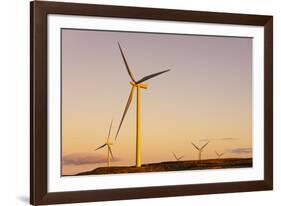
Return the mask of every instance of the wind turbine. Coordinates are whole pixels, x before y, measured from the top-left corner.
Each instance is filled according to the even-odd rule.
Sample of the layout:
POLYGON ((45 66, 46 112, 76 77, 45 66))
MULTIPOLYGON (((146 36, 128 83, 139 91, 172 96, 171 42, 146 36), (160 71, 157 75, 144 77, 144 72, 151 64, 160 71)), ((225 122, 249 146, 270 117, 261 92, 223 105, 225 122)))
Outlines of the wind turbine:
POLYGON ((130 77, 131 81, 130 83, 132 87, 125 107, 116 135, 115 137, 115 141, 117 137, 124 119, 131 103, 134 93, 135 88, 137 89, 136 106, 137 106, 136 113, 136 165, 137 167, 141 167, 141 110, 140 112, 141 106, 141 89, 147 89, 147 84, 143 82, 148 80, 166 72, 171 71, 169 70, 165 70, 160 72, 154 73, 144 77, 137 81, 134 77, 132 72, 126 60, 125 56, 119 43, 118 41, 118 43, 119 49, 125 65, 128 73, 130 77))
POLYGON ((200 148, 197 146, 192 142, 190 143, 199 151, 199 155, 198 159, 201 160, 201 155, 203 151, 203 149, 210 143, 208 142, 205 144, 200 148))
POLYGON ((215 152, 217 156, 219 160, 223 154, 224 156, 224 153, 218 153, 216 150, 215 152))
POLYGON ((114 158, 113 155, 111 148, 111 147, 113 144, 113 143, 109 141, 110 137, 111 130, 112 126, 112 122, 114 121, 111 121, 111 122, 108 134, 107 141, 102 145, 95 150, 96 151, 106 146, 107 146, 108 151, 107 158, 107 166, 110 167, 110 161, 112 157, 112 159, 114 158))
POLYGON ((183 157, 184 156, 177 157, 175 153, 173 152, 172 151, 174 158, 178 161, 180 161, 183 157))

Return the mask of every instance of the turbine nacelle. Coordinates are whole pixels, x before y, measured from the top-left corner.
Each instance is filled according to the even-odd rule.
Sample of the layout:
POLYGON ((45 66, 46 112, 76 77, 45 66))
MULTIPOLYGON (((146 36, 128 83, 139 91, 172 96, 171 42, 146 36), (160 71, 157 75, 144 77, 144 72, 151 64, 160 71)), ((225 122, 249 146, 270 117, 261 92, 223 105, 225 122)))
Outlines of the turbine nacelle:
POLYGON ((169 71, 170 71, 169 69, 155 73, 148 75, 140 79, 141 80, 136 80, 133 74, 127 61, 123 51, 118 41, 118 46, 124 63, 129 76, 131 80, 130 84, 132 85, 131 91, 130 91, 129 95, 124 111, 118 128, 115 136, 115 140, 116 140, 122 125, 124 119, 130 106, 132 99, 134 95, 135 87, 138 91, 141 88, 147 89, 148 87, 149 86, 145 83, 144 82, 153 78, 169 71))
POLYGON ((141 88, 146 89, 148 88, 148 84, 146 83, 140 83, 130 82, 130 83, 132 86, 141 88))
POLYGON ((219 160, 224 154, 225 153, 218 153, 216 150, 215 152, 219 160))
POLYGON ((108 152, 107 157, 107 166, 110 167, 110 160, 111 158, 114 159, 111 147, 114 144, 108 139, 110 139, 110 135, 113 121, 112 119, 110 126, 108 134, 107 141, 102 145, 97 148, 96 151, 101 149, 105 147, 107 147, 108 152))
POLYGON ((115 140, 116 140, 118 135, 124 119, 130 106, 132 99, 134 95, 134 91, 136 88, 137 92, 137 102, 136 100, 137 107, 136 112, 137 110, 136 121, 137 125, 136 130, 136 165, 137 167, 141 167, 141 148, 140 144, 141 144, 140 138, 141 122, 140 118, 141 114, 140 109, 140 105, 141 99, 140 101, 141 96, 140 92, 141 88, 146 89, 147 89, 147 84, 145 83, 144 82, 153 78, 169 71, 171 71, 169 69, 148 75, 138 80, 136 80, 133 74, 127 61, 120 45, 118 41, 118 46, 124 63, 128 74, 131 80, 130 84, 132 85, 131 91, 130 91, 129 95, 123 114, 121 118, 120 123, 115 136, 115 140))
POLYGON ((106 145, 110 146, 114 144, 111 142, 106 142, 106 145))
POLYGON ((184 157, 182 156, 178 157, 173 151, 172 153, 173 155, 176 160, 179 161, 184 157))
POLYGON ((195 148, 196 149, 197 149, 199 153, 199 157, 198 158, 200 162, 201 158, 201 155, 203 151, 203 150, 209 143, 209 141, 206 143, 201 147, 199 147, 192 142, 191 143, 195 148))

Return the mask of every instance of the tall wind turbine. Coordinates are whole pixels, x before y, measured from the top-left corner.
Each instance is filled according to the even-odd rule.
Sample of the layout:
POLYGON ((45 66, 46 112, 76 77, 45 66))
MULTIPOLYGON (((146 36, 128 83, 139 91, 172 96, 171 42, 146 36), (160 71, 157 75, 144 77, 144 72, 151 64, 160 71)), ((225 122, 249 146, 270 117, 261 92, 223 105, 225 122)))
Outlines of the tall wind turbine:
POLYGON ((210 143, 208 142, 205 144, 200 148, 197 146, 192 142, 190 143, 198 150, 199 154, 199 155, 198 159, 201 160, 201 155, 203 151, 203 149, 210 143))
POLYGON ((107 141, 102 145, 96 149, 96 151, 106 146, 107 146, 108 151, 107 154, 107 166, 110 167, 110 161, 112 157, 112 159, 114 158, 113 155, 111 148, 111 147, 113 144, 114 143, 110 142, 110 136, 112 125, 113 120, 112 122, 111 120, 111 122, 108 134, 107 141))
POLYGON ((224 153, 218 153, 216 150, 215 152, 219 160, 221 157, 222 155, 223 157, 224 153))
POLYGON ((147 84, 143 82, 148 80, 166 72, 171 71, 169 70, 165 70, 160 72, 154 73, 144 77, 137 81, 134 77, 132 71, 131 71, 124 54, 120 45, 118 41, 118 43, 119 49, 125 65, 128 73, 130 77, 131 81, 130 83, 132 87, 128 98, 127 103, 120 122, 115 138, 116 139, 120 130, 122 124, 130 105, 133 97, 135 88, 137 89, 136 106, 137 106, 136 113, 136 165, 137 167, 141 167, 141 110, 141 89, 147 89, 147 84))
POLYGON ((180 161, 183 157, 184 156, 177 157, 175 153, 173 152, 172 151, 174 158, 178 161, 180 161))

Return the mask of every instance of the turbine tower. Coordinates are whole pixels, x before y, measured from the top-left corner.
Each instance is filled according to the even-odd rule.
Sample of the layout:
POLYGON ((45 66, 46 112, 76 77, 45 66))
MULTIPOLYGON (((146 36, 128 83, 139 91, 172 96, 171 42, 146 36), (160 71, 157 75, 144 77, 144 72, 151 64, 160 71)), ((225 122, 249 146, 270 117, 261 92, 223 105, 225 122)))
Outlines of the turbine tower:
POLYGON ((173 155, 176 160, 179 161, 183 158, 183 156, 177 157, 175 153, 173 151, 172 153, 173 155))
POLYGON ((147 89, 147 84, 143 82, 148 80, 166 72, 171 71, 169 70, 165 70, 160 72, 154 73, 144 77, 137 81, 134 77, 132 72, 126 60, 125 56, 119 43, 118 41, 118 43, 119 49, 126 68, 131 80, 130 84, 131 84, 132 87, 128 98, 127 103, 120 122, 115 138, 115 141, 119 133, 122 124, 130 105, 133 97, 135 88, 136 88, 137 92, 136 101, 137 106, 136 113, 136 165, 137 167, 141 167, 141 89, 147 89))
POLYGON ((112 159, 114 158, 113 155, 111 148, 111 147, 113 144, 113 143, 109 141, 110 137, 111 130, 113 121, 111 121, 111 122, 108 134, 107 141, 102 145, 95 150, 96 151, 106 146, 107 146, 108 151, 107 154, 107 167, 110 167, 110 161, 112 157, 112 159))
POLYGON ((201 158, 201 155, 203 151, 203 149, 210 143, 208 142, 205 144, 200 148, 197 146, 192 142, 190 143, 197 149, 199 153, 199 157, 198 158, 200 162, 201 158))
POLYGON ((223 157, 224 153, 218 153, 216 150, 215 152, 219 160, 221 157, 222 155, 223 157))

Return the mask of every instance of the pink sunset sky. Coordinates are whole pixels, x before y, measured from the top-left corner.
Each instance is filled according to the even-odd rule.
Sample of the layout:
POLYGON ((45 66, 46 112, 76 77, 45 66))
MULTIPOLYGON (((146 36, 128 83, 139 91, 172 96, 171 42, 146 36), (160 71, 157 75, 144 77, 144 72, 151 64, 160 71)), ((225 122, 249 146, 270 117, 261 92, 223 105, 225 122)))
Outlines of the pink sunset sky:
POLYGON ((105 148, 97 151, 94 150, 106 141, 110 122, 113 118, 112 139, 114 143, 112 149, 116 158, 111 165, 135 165, 135 131, 136 107, 134 98, 119 134, 118 139, 114 142, 114 137, 128 97, 131 86, 129 77, 116 42, 119 41, 135 77, 139 79, 146 75, 167 69, 171 71, 148 81, 148 89, 142 91, 142 163, 158 162, 174 160, 173 152, 187 160, 197 159, 198 153, 191 144, 191 141, 201 146, 207 141, 211 141, 202 154, 203 159, 216 157, 215 150, 219 152, 225 152, 225 157, 252 157, 252 38, 245 38, 163 34, 77 30, 62 29, 62 36, 62 174, 72 174, 89 170, 106 165, 106 158, 107 152, 105 148))

